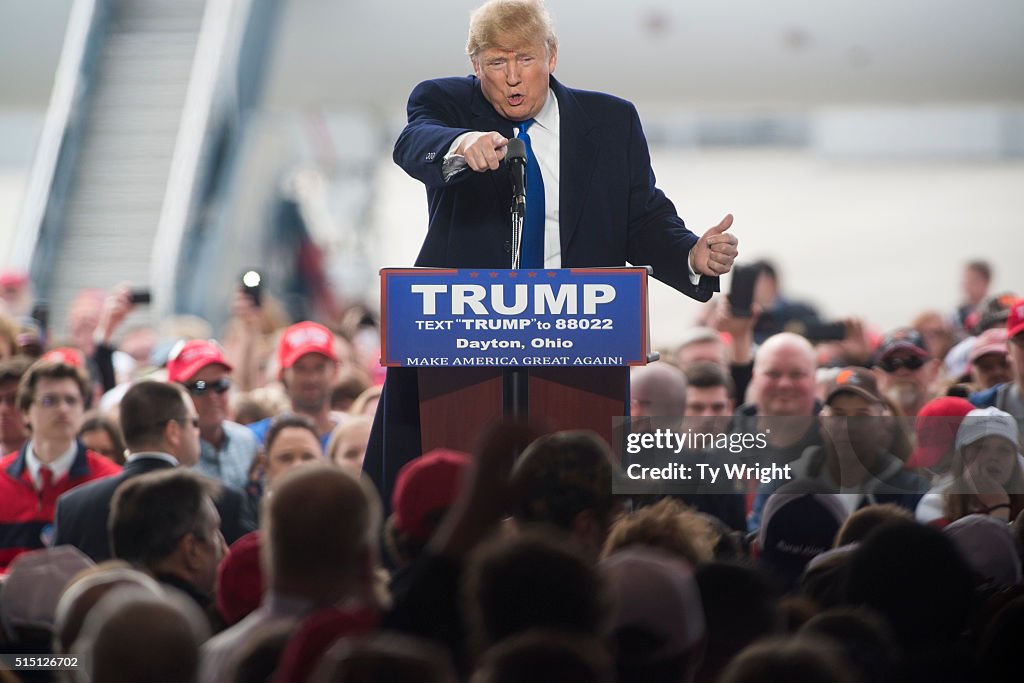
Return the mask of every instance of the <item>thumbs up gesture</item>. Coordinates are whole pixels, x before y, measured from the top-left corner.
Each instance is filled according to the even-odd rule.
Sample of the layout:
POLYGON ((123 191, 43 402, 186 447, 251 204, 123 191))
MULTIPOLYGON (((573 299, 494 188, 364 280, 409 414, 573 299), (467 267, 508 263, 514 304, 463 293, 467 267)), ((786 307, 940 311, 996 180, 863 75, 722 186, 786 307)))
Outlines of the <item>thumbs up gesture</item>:
POLYGON ((732 214, 727 214, 719 224, 706 231, 699 239, 692 249, 690 255, 692 268, 699 274, 716 277, 729 272, 738 253, 738 239, 733 235, 727 233, 733 222, 732 214))

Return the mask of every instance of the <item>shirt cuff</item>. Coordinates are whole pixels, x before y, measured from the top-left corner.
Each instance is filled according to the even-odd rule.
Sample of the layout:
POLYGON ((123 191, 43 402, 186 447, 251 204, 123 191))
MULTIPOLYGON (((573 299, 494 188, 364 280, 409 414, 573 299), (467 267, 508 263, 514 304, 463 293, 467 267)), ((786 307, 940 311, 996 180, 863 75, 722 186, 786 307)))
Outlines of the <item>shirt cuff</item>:
POLYGON ((457 156, 461 157, 461 155, 456 155, 455 152, 461 144, 464 139, 472 133, 470 132, 466 132, 461 134, 454 139, 444 157, 444 160, 457 156))
POLYGON ((695 269, 693 263, 693 251, 692 248, 688 254, 687 263, 689 279, 692 285, 698 286, 700 282, 701 276, 695 269))
POLYGON ((442 163, 442 175, 443 181, 447 183, 450 179, 464 171, 469 167, 463 156, 459 155, 452 155, 444 159, 442 163))

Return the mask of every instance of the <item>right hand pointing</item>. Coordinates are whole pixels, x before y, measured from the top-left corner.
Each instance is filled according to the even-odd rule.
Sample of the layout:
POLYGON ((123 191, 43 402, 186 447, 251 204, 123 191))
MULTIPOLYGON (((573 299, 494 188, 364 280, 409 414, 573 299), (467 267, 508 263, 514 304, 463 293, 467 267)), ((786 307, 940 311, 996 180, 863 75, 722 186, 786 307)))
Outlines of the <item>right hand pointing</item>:
POLYGON ((498 169, 501 161, 504 157, 508 140, 499 133, 493 132, 476 132, 468 133, 454 153, 463 155, 469 167, 474 171, 481 172, 498 169))

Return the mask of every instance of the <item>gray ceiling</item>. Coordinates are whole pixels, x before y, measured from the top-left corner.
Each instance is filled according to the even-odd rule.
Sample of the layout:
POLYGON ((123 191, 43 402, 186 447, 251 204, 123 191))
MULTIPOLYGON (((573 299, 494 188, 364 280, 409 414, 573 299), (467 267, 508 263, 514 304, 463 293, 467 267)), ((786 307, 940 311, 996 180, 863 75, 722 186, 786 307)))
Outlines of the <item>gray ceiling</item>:
MULTIPOLYGON (((572 86, 607 90, 634 100, 678 102, 708 106, 794 106, 859 103, 1024 102, 1024 1, 1011 0, 719 0, 713 2, 690 0, 547 0, 561 41, 557 74, 572 86)), ((478 3, 473 0, 447 0, 384 2, 325 0, 292 0, 286 8, 268 95, 271 102, 280 106, 402 102, 414 83, 428 77, 469 73, 470 67, 463 53, 469 11, 478 3)))
MULTIPOLYGON (((557 75, 574 86, 608 90, 636 100, 730 107, 799 107, 824 104, 974 102, 1003 103, 1024 101, 1024 3, 1019 0, 721 0, 714 2, 651 0, 629 3, 618 0, 548 0, 561 42, 557 75)), ((337 0, 289 0, 283 8, 267 92, 268 102, 275 107, 345 107, 364 104, 391 105, 403 101, 414 82, 432 76, 468 73, 469 65, 462 53, 468 13, 476 3, 468 0, 403 0, 392 2, 337 0)), ((2 0, 0 8, 0 107, 45 107, 71 0, 2 0)))

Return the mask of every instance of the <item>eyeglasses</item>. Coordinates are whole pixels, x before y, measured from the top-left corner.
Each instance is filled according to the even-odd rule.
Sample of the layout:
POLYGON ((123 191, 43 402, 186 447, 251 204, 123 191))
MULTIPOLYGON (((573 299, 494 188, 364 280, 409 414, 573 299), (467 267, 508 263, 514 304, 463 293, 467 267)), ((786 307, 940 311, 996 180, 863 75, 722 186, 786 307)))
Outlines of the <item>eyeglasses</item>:
POLYGON ((926 360, 918 356, 910 356, 905 358, 895 357, 890 357, 882 359, 879 363, 879 367, 886 373, 892 373, 902 368, 905 368, 910 371, 915 371, 924 366, 926 360))
POLYGON ((62 402, 69 407, 76 407, 82 402, 79 397, 68 395, 44 394, 37 399, 40 406, 47 408, 57 407, 62 402))
POLYGON ((205 395, 207 391, 211 391, 219 395, 228 391, 231 387, 231 380, 227 377, 223 377, 215 382, 208 382, 202 379, 184 386, 190 395, 198 397, 205 395))

